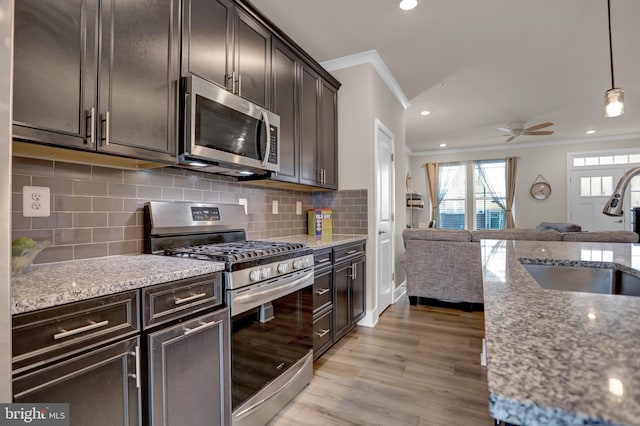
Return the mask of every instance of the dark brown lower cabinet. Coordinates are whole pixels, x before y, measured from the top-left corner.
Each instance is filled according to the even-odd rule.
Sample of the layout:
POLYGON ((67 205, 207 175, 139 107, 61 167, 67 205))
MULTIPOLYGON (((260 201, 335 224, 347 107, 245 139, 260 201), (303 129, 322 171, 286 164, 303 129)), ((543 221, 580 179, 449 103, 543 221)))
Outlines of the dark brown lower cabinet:
POLYGON ((334 339, 338 340, 354 328, 358 321, 364 317, 365 313, 365 272, 364 268, 365 260, 364 256, 363 256, 338 264, 334 268, 334 339))
POLYGON ((151 425, 174 426, 230 425, 230 391, 229 330, 228 309, 223 309, 199 317, 195 319, 148 334, 149 360, 149 409, 151 425))
POLYGON ((136 349, 139 345, 139 337, 134 337, 51 365, 13 379, 14 403, 70 403, 70 425, 75 426, 93 425, 91 426, 136 425, 141 424, 141 412, 140 407, 141 397, 137 367, 139 363, 136 349))

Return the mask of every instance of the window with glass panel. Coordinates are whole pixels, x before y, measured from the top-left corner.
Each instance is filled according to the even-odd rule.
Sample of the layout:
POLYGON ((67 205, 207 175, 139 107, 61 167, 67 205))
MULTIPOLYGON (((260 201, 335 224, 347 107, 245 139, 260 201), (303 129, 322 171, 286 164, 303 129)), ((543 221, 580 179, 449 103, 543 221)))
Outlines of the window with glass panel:
POLYGON ((456 229, 465 229, 466 181, 466 164, 460 163, 443 163, 439 165, 438 180, 438 192, 441 199, 439 207, 439 211, 437 227, 441 228, 456 229))
POLYGON ((504 227, 506 198, 506 181, 505 160, 493 160, 489 161, 480 161, 474 163, 474 216, 475 221, 474 225, 474 229, 501 229, 504 227))

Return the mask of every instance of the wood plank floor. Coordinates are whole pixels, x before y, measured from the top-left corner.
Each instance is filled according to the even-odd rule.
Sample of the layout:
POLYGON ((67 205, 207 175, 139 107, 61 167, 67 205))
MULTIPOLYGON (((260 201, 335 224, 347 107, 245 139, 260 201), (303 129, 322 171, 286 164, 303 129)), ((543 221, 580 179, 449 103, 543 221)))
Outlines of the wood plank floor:
POLYGON ((482 312, 468 312, 436 307, 410 306, 406 298, 385 310, 375 328, 358 327, 322 356, 314 365, 314 376, 310 384, 270 422, 270 426, 329 425, 352 425, 489 426, 493 424, 488 412, 488 394, 485 369, 480 365, 481 340, 484 334, 484 317, 482 312))

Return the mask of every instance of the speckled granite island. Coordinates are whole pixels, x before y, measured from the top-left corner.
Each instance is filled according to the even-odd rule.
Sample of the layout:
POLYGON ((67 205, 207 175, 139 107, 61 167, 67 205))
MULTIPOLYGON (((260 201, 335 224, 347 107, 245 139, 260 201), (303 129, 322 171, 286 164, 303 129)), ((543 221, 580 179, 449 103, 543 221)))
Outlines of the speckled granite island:
POLYGON ((26 273, 12 276, 12 295, 11 314, 17 314, 105 295, 220 271, 224 270, 224 263, 153 255, 124 255, 72 261, 31 265, 26 273))
POLYGON ((640 278, 640 245, 625 244, 482 240, 482 249, 487 365, 491 415, 497 419, 520 425, 640 425, 640 297, 561 291, 541 288, 521 263, 615 268, 640 278))
POLYGON ((329 237, 319 237, 311 236, 304 234, 291 236, 274 238, 268 239, 275 241, 285 241, 295 243, 304 243, 309 247, 315 250, 332 247, 344 244, 361 241, 367 241, 367 235, 339 234, 335 234, 329 237))

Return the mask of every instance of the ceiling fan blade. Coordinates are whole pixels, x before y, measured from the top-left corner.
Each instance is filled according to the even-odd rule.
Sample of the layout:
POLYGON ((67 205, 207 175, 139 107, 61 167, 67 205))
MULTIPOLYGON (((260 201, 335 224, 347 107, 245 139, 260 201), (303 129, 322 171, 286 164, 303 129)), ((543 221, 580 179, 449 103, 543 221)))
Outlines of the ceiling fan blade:
POLYGON ((495 138, 501 137, 502 138, 506 136, 509 136, 507 135, 501 134, 503 135, 497 135, 491 136, 480 138, 481 140, 495 138))
POLYGON ((554 131, 526 131, 522 133, 525 135, 550 135, 554 133, 554 131))
POLYGON ((512 129, 507 128, 503 127, 500 127, 496 129, 507 133, 511 133, 512 131, 512 129))
POLYGON ((512 136, 505 141, 506 143, 510 142, 516 138, 518 136, 512 136))
POLYGON ((541 129, 552 126, 555 123, 549 122, 545 122, 547 123, 542 123, 526 128, 525 131, 530 132, 528 131, 533 131, 541 129))

